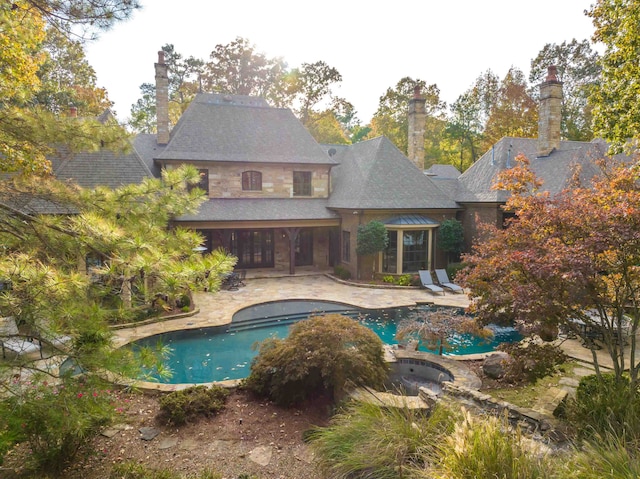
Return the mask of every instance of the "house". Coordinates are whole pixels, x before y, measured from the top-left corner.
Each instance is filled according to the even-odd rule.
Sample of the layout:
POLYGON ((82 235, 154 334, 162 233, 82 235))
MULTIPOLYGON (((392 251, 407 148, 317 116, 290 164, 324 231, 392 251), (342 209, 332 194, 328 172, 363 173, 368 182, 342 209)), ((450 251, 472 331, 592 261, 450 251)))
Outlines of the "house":
POLYGON ((478 238, 478 222, 489 222, 500 226, 508 213, 502 210, 508 193, 490 189, 497 173, 514 165, 514 157, 521 153, 530 158, 532 168, 545 182, 545 187, 554 192, 567 185, 574 164, 582 164, 585 177, 595 174, 594 160, 602 157, 607 148, 603 142, 560 142, 561 85, 552 69, 541 87, 540 139, 504 138, 462 175, 455 168, 438 165, 425 172, 421 171, 426 113, 424 99, 417 90, 409 106, 409 156, 405 156, 385 136, 351 145, 319 145, 289 109, 271 107, 261 98, 237 95, 198 94, 170 131, 168 115, 168 71, 161 51, 155 67, 158 135, 140 135, 134 139, 132 152, 117 159, 104 152, 73 156, 55 164, 54 173, 62 178, 73 179, 83 186, 138 181, 146 175, 159 175, 159 170, 189 163, 200 169, 200 186, 208 197, 197 213, 176 218, 173 223, 201 231, 208 251, 222 246, 238 258, 238 269, 265 268, 293 275, 300 266, 323 270, 340 265, 356 277, 370 277, 372 270, 382 274, 401 274, 446 267, 446 255, 437 247, 437 229, 442 221, 455 217, 463 222, 468 246, 478 238), (357 228, 373 220, 382 221, 389 234, 389 247, 376 258, 356 256, 357 228))

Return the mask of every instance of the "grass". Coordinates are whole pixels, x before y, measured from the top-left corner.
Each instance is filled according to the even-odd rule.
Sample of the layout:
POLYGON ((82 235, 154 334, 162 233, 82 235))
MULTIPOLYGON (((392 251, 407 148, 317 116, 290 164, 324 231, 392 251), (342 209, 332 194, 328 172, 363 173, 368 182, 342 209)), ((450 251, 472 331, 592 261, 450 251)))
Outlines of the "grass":
POLYGON ((573 372, 576 366, 575 362, 571 361, 565 363, 559 367, 559 373, 540 379, 533 384, 529 384, 484 390, 483 392, 490 395, 495 398, 508 402, 517 406, 528 408, 533 408, 540 397, 544 396, 550 387, 560 387, 559 380, 566 377, 579 379, 573 372))

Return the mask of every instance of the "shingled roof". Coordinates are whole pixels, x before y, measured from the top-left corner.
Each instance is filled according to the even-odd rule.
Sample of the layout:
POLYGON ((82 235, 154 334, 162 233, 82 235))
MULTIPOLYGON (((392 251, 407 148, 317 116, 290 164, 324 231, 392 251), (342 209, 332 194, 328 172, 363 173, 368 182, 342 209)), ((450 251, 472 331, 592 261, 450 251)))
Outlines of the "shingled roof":
POLYGON ((161 160, 175 160, 277 163, 329 164, 336 164, 318 144, 290 110, 270 107, 263 99, 243 96, 208 94, 198 94, 183 114, 171 133, 170 140, 166 148, 157 158, 161 160))
POLYGON ((131 148, 129 152, 123 153, 118 153, 102 147, 99 151, 91 152, 73 152, 66 150, 59 150, 55 156, 53 164, 57 165, 53 173, 59 180, 70 180, 84 188, 93 188, 99 186, 104 186, 115 188, 128 184, 139 183, 145 178, 152 176, 151 172, 139 155, 135 148, 131 148))
MULTIPOLYGON (((522 154, 529 159, 531 169, 543 182, 541 190, 556 194, 568 186, 576 165, 581 165, 581 180, 588 180, 599 172, 596 161, 606 156, 608 145, 599 139, 591 142, 567 141, 561 141, 559 147, 546 157, 537 157, 538 147, 538 139, 532 139, 505 137, 496 144, 459 177, 459 187, 455 197, 458 202, 505 202, 509 195, 507 191, 491 189, 498 173, 515 166, 515 157, 522 154)), ((628 158, 621 155, 614 158, 619 161, 623 161, 628 158)))
POLYGON ((183 215, 176 220, 180 221, 268 221, 337 219, 338 215, 327 208, 327 198, 224 198, 222 199, 209 199, 201 205, 197 213, 190 215, 183 215))
POLYGON ((378 209, 442 209, 457 208, 457 204, 438 187, 385 137, 379 137, 342 148, 336 148, 335 158, 341 163, 332 169, 331 179, 333 188, 329 201, 329 208, 378 209))

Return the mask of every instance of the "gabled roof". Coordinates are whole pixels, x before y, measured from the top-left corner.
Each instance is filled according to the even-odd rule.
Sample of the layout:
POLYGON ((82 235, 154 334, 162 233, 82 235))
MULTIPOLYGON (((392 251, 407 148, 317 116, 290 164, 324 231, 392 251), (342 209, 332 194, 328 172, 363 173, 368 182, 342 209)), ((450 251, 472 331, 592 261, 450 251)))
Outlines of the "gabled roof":
POLYGON ((67 150, 58 150, 52 163, 57 165, 53 173, 60 180, 70 180, 84 188, 93 188, 99 186, 105 186, 113 188, 133 183, 140 183, 145 178, 152 176, 151 172, 139 155, 134 147, 127 153, 117 153, 105 148, 102 148, 94 152, 71 152, 67 150))
POLYGON ((154 158, 158 156, 165 149, 166 145, 158 145, 157 140, 157 134, 139 134, 134 137, 132 142, 133 147, 147 167, 155 177, 160 177, 161 173, 160 167, 154 162, 154 158))
POLYGON ((336 164, 319 145, 290 110, 269 107, 263 99, 242 96, 207 94, 198 94, 183 114, 171 133, 170 140, 166 148, 157 158, 161 160, 242 162, 324 164, 331 165, 336 164))
MULTIPOLYGON (((546 157, 537 157, 538 149, 538 139, 531 139, 504 137, 496 144, 459 177, 459 188, 455 197, 458 202, 505 202, 509 196, 508 192, 500 190, 493 190, 492 186, 498 173, 515 166, 515 157, 522 154, 529 159, 531 169, 543 182, 541 189, 555 195, 568 186, 573 174, 574 166, 581 165, 581 179, 587 181, 599 172, 596 161, 606 156, 608 145, 599 139, 591 142, 569 141, 561 141, 559 147, 546 157)), ((627 157, 620 155, 614 158, 623 162, 627 157)))
POLYGON ((179 217, 177 221, 265 221, 337 219, 338 215, 327 208, 327 198, 224 198, 222 199, 210 199, 204 202, 196 213, 179 217))
POLYGON ((457 208, 457 204, 441 190, 385 137, 379 137, 374 139, 358 143, 345 148, 337 148, 334 158, 341 162, 339 166, 333 168, 331 173, 332 191, 329 201, 329 208, 378 209, 442 209, 457 208))

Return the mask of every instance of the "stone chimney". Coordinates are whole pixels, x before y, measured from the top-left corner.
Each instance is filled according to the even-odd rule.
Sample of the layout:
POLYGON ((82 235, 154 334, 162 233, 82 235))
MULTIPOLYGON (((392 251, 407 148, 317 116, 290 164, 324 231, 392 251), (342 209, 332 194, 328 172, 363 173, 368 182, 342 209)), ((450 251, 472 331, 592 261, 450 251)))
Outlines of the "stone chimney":
POLYGON ((158 61, 155 65, 156 97, 156 111, 157 133, 157 143, 160 145, 166 145, 169 141, 169 92, 168 67, 165 63, 164 56, 164 51, 158 51, 158 61))
POLYGON ((546 81, 539 85, 540 91, 539 118, 538 131, 538 157, 545 157, 550 155, 553 150, 558 148, 560 144, 561 132, 561 114, 563 95, 562 88, 562 84, 557 77, 557 70, 556 66, 549 66, 546 81))
POLYGON ((426 122, 426 111, 425 109, 426 99, 421 96, 420 87, 416 85, 414 89, 414 93, 413 98, 409 101, 408 120, 408 158, 422 171, 424 168, 424 142, 426 122))

